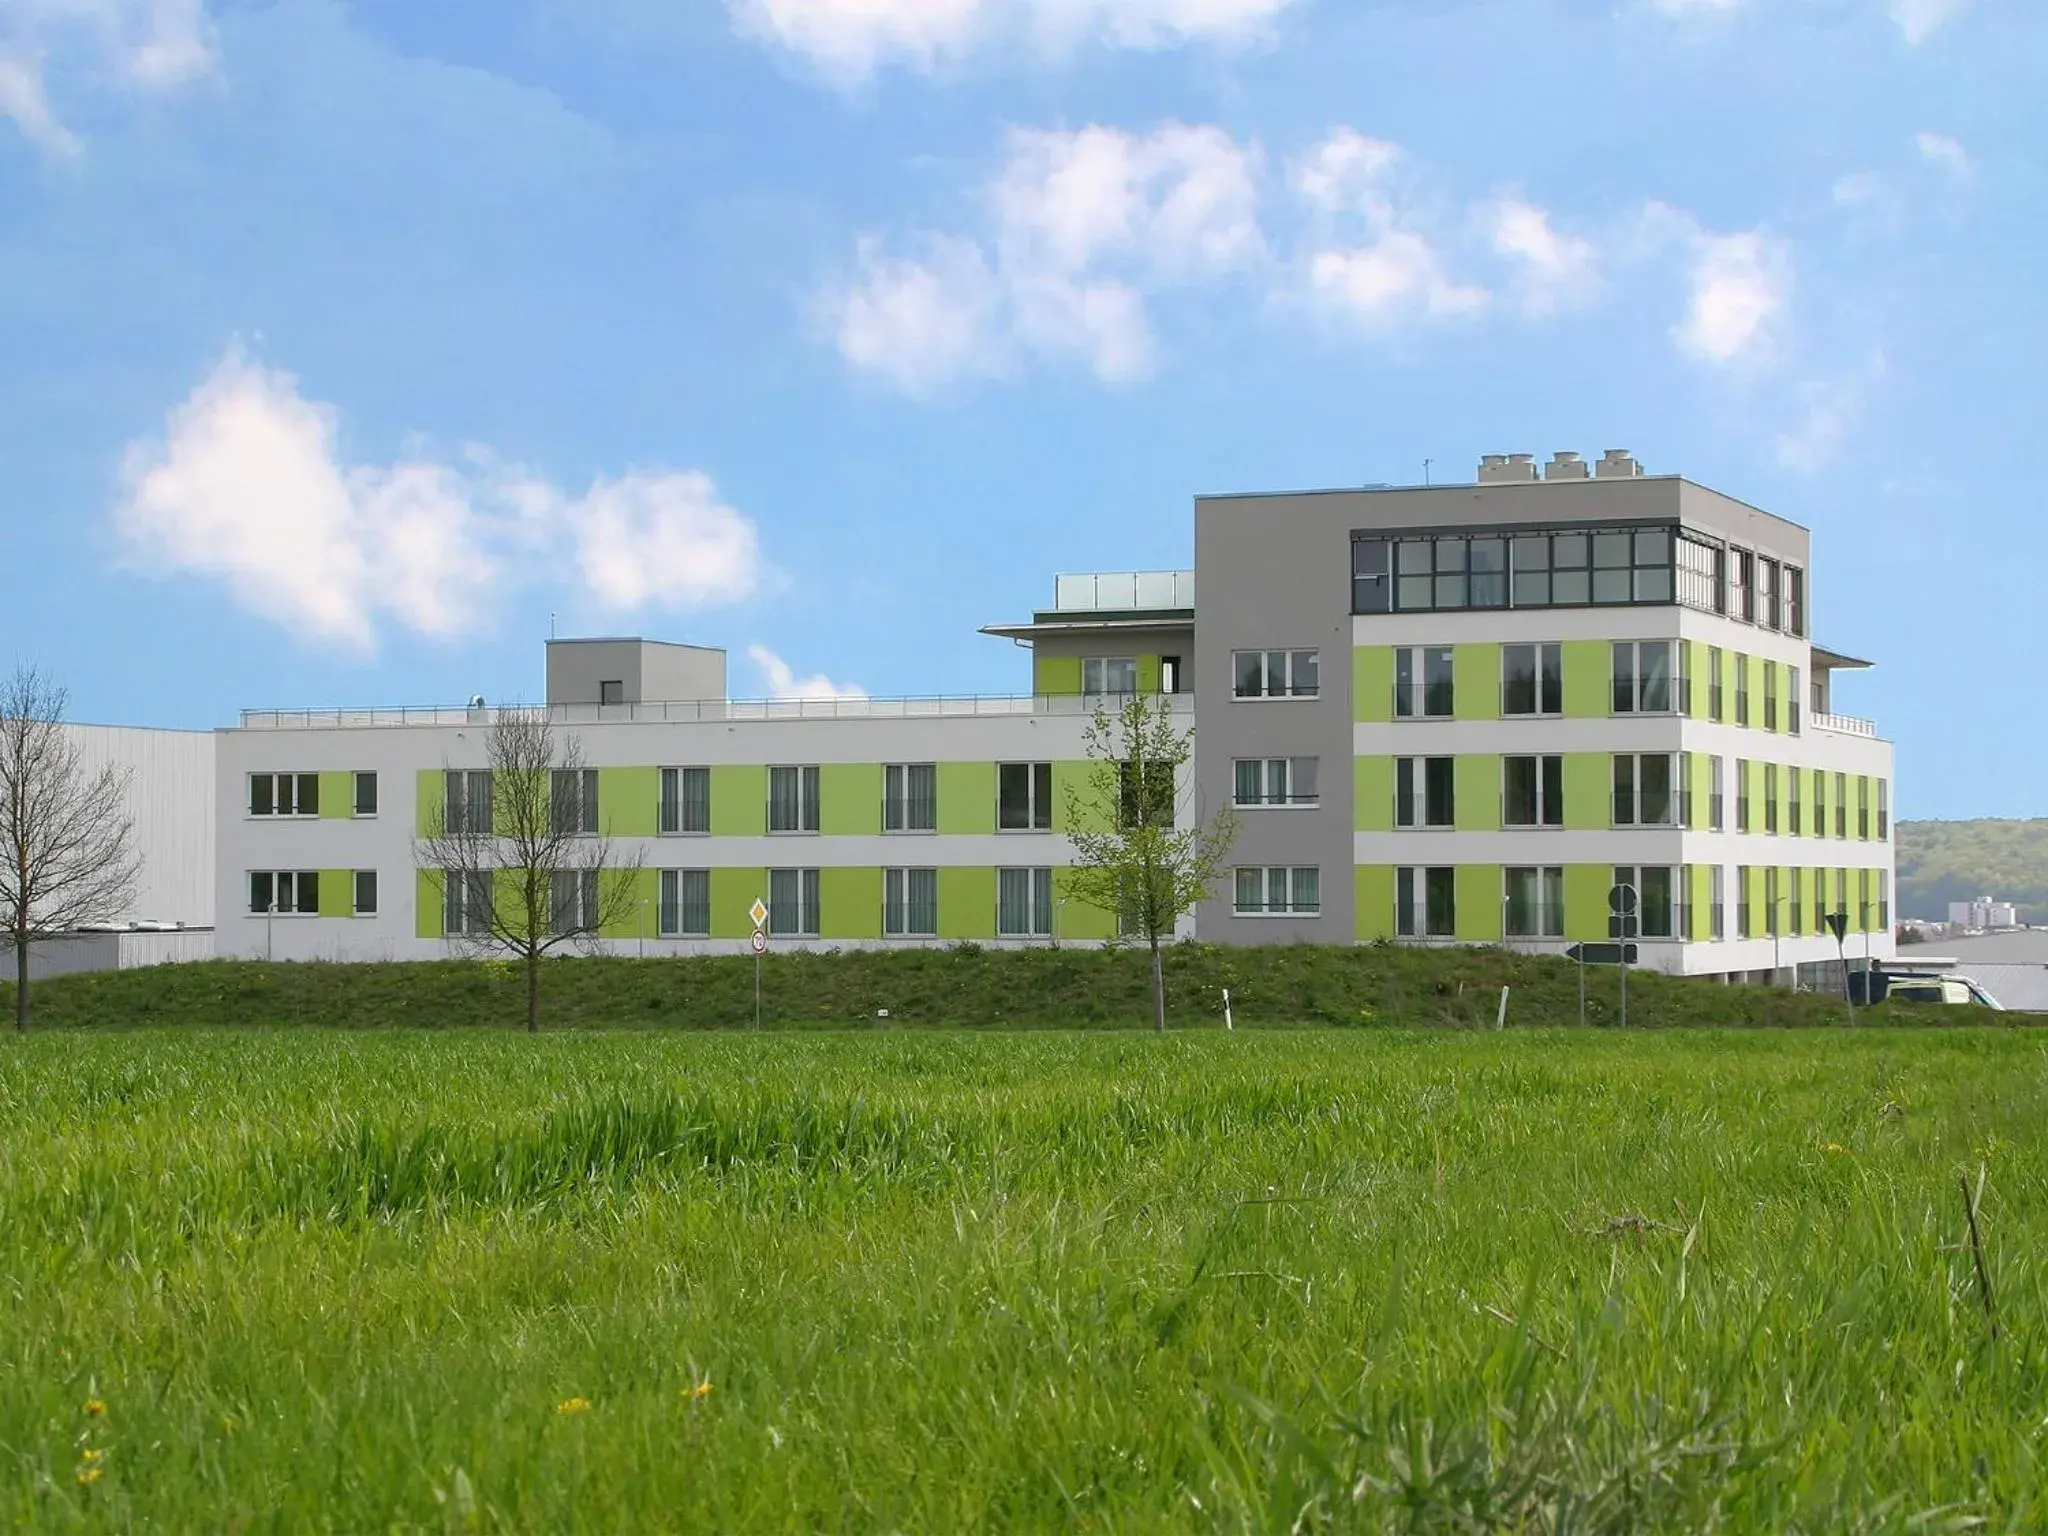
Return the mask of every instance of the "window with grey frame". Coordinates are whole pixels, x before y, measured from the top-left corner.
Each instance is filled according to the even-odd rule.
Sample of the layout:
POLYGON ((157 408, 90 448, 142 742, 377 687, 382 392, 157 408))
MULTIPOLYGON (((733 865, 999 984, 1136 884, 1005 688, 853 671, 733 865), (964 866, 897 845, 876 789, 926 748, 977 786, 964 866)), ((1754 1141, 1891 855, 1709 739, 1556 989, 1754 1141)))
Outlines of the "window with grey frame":
POLYGON ((1395 689, 1394 714, 1396 719, 1451 718, 1455 708, 1455 652, 1451 646, 1431 647, 1402 647, 1395 650, 1395 689))
POLYGON ((1236 759, 1234 763, 1233 801, 1238 808, 1314 806, 1319 803, 1318 759, 1313 757, 1236 759))
POLYGON ((1270 698, 1317 698, 1320 692, 1319 650, 1240 650, 1233 652, 1233 696, 1238 699, 1270 698))
POLYGON ((1688 648, 1681 642, 1668 641, 1614 642, 1611 648, 1612 666, 1611 708, 1614 714, 1662 714, 1679 712, 1689 680, 1684 675, 1688 648))
POLYGON ((710 870, 706 869, 666 869, 659 873, 657 897, 657 934, 661 937, 709 937, 711 930, 710 870))
POLYGON ((932 763, 886 764, 884 770, 883 831, 888 832, 932 832, 936 830, 936 765, 932 763))
POLYGON ((362 819, 378 815, 379 799, 378 774, 373 771, 358 771, 352 774, 352 814, 362 819))
POLYGON ((1757 555, 1754 565, 1754 621, 1761 627, 1773 630, 1781 628, 1780 592, 1778 582, 1779 562, 1767 556, 1757 555))
POLYGON ((248 876, 249 909, 252 916, 317 915, 319 908, 319 876, 317 871, 255 871, 248 876))
POLYGON ((452 835, 490 835, 494 828, 492 776, 489 771, 447 770, 444 774, 444 829, 452 835))
POLYGON ((1875 780, 1876 791, 1877 838, 1881 841, 1889 841, 1890 823, 1889 800, 1889 780, 1880 777, 1875 780))
POLYGON ((1722 723, 1725 717, 1724 672, 1725 652, 1719 647, 1708 647, 1708 719, 1714 723, 1722 723))
POLYGON ((1354 534, 1352 552, 1352 606, 1357 614, 1672 603, 1677 595, 1678 571, 1687 572, 1687 597, 1708 610, 1719 596, 1714 587, 1719 551, 1697 540, 1681 555, 1672 526, 1625 528, 1576 527, 1399 535, 1354 534))
POLYGON ((1449 828, 1455 825, 1455 759, 1451 757, 1396 758, 1395 787, 1395 825, 1399 828, 1449 828))
POLYGON ((1750 695, 1749 680, 1750 674, 1749 657, 1739 652, 1733 656, 1735 708, 1734 724, 1739 727, 1747 727, 1750 723, 1750 695))
POLYGON ((594 933, 598 922, 598 870, 556 870, 550 874, 550 933, 560 936, 594 933))
POLYGON ((997 872, 997 934, 1003 938, 1051 937, 1053 924, 1052 870, 1048 867, 1000 868, 997 872))
POLYGON ((1777 732, 1779 723, 1778 707, 1779 703, 1779 669, 1776 663, 1766 660, 1763 664, 1763 728, 1769 732, 1777 732))
POLYGON ((819 829, 819 770, 818 766, 797 765, 793 766, 771 766, 768 771, 768 813, 767 828, 770 833, 816 833, 819 829))
POLYGON ((1782 580, 1784 595, 1784 628, 1790 634, 1803 638, 1806 633, 1806 612, 1805 573, 1798 567, 1787 564, 1783 567, 1782 580))
POLYGON ((358 870, 353 872, 352 887, 352 911, 354 916, 375 916, 378 911, 378 883, 377 872, 373 870, 358 870))
POLYGON ((1726 939, 1725 884, 1725 867, 1717 864, 1710 867, 1709 881, 1710 919, 1710 937, 1717 941, 1726 939))
POLYGON ((451 936, 475 936, 489 933, 493 907, 493 882, 491 870, 466 872, 450 871, 443 875, 443 932, 451 936))
POLYGON ((1802 730, 1801 713, 1801 673, 1797 667, 1788 667, 1786 707, 1787 732, 1795 736, 1800 735, 1802 730))
POLYGON ((1834 777, 1834 797, 1835 835, 1838 840, 1845 840, 1848 836, 1848 795, 1847 786, 1848 780, 1846 772, 1837 772, 1834 777))
POLYGON ((1764 832, 1768 835, 1777 835, 1780 830, 1779 767, 1774 763, 1765 763, 1763 767, 1764 832))
POLYGON ((820 871, 814 868, 790 869, 769 870, 769 931, 772 936, 815 937, 820 933, 820 871))
POLYGON ((1536 644, 1507 644, 1502 646, 1502 715, 1510 717, 1562 715, 1562 645, 1554 643, 1536 644))
POLYGON ((1083 660, 1083 694, 1091 696, 1130 697, 1138 692, 1137 660, 1133 657, 1090 657, 1083 660))
POLYGON ((1533 756, 1503 756, 1503 792, 1502 825, 1509 828, 1563 827, 1564 821, 1563 757, 1559 755, 1533 756))
POLYGON ((1456 871, 1454 867, 1398 867, 1395 873, 1395 927, 1397 936, 1415 938, 1453 938, 1456 934, 1456 871))
POLYGON ((711 770, 708 766, 663 768, 660 773, 658 832, 663 835, 708 835, 710 831, 711 770))
POLYGON ((319 815, 319 775, 315 773, 266 773, 253 773, 248 776, 248 814, 253 817, 311 818, 319 815))
POLYGON ((1678 797, 1675 791, 1674 753, 1632 754, 1624 753, 1613 756, 1613 825, 1617 827, 1644 826, 1669 826, 1678 824, 1678 797))
POLYGON ((885 937, 935 937, 937 933, 938 873, 935 868, 889 868, 884 870, 884 898, 883 929, 885 937))
MULTIPOLYGON (((1674 868, 1667 866, 1616 866, 1613 871, 1614 885, 1631 885, 1637 892, 1637 932, 1645 939, 1671 939, 1683 935, 1682 881, 1674 868)), ((1610 917, 1610 938, 1623 937, 1614 929, 1620 920, 1610 917)))
POLYGON ((598 773, 596 769, 552 769, 551 776, 551 820, 555 835, 595 835, 598 830, 598 773))
POLYGON ((1718 612, 1723 596, 1720 568, 1723 551, 1718 547, 1681 534, 1677 540, 1677 599, 1682 605, 1706 612, 1718 612))
POLYGON ((1724 760, 1719 754, 1709 757, 1709 829, 1718 832, 1725 830, 1724 760))
POLYGON ((1509 867, 1504 870, 1504 932, 1507 938, 1555 939, 1564 937, 1564 875, 1562 867, 1509 867))
POLYGON ((1052 825, 1052 765, 1048 762, 1016 762, 997 764, 997 829, 1004 832, 1049 831, 1052 825))
POLYGON ((1735 764, 1736 786, 1736 832, 1747 833, 1753 830, 1750 787, 1751 782, 1750 763, 1746 760, 1736 759, 1735 764))
POLYGON ((1731 548, 1724 551, 1723 565, 1727 590, 1724 604, 1721 611, 1730 617, 1746 622, 1754 622, 1754 592, 1752 581, 1753 556, 1749 551, 1731 548))
POLYGON ((1311 916, 1320 914, 1320 870, 1315 866, 1247 867, 1235 869, 1233 883, 1233 912, 1240 917, 1267 916, 1311 916))
POLYGON ((1804 776, 1800 767, 1791 765, 1787 770, 1786 830, 1788 836, 1803 836, 1803 802, 1804 776))

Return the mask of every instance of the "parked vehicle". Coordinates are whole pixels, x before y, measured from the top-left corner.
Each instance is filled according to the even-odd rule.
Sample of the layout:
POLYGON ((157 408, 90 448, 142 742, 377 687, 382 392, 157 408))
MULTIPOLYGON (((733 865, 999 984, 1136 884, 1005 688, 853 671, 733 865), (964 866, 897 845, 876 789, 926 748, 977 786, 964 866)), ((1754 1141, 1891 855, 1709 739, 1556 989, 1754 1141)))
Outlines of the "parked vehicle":
POLYGON ((1957 962, 1951 959, 1927 959, 1908 962, 1889 962, 1866 971, 1852 972, 1848 978, 1851 1002, 1859 1006, 1869 1006, 1888 1001, 1904 1003, 1976 1006, 1995 1011, 2007 1010, 1975 980, 1953 972, 1957 962))

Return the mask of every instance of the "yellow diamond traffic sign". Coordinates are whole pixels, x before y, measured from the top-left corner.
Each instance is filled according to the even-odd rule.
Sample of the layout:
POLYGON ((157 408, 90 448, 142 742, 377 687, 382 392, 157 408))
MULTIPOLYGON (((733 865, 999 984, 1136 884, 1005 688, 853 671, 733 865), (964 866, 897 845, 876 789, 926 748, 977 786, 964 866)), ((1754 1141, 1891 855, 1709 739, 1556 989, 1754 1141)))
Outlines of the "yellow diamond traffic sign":
POLYGON ((759 929, 765 924, 769 915, 769 909, 761 899, 757 897, 749 910, 749 915, 755 928, 759 929))

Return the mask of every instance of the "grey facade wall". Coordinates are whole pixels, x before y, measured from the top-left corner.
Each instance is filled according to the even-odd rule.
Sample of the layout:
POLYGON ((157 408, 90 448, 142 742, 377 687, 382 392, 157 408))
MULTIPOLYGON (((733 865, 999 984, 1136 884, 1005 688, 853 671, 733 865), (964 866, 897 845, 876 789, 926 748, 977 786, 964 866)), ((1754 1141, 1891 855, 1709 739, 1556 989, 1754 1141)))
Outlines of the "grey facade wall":
POLYGON ((550 640, 546 649, 546 700, 551 705, 598 705, 601 701, 601 683, 609 681, 621 682, 624 704, 726 698, 727 658, 722 649, 653 642, 635 638, 550 640))
POLYGON ((216 743, 212 732, 75 724, 64 727, 88 776, 109 763, 127 771, 130 785, 123 810, 133 823, 132 846, 141 863, 130 909, 117 915, 118 920, 211 925, 214 914, 214 790, 216 743))

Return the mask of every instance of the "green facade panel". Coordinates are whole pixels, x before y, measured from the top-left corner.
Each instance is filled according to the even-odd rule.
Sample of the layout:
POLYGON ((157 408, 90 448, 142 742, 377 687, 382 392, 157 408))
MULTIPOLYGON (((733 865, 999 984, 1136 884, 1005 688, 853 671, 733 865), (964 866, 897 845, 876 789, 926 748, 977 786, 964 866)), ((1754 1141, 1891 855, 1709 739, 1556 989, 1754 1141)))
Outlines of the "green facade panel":
POLYGON ((1496 643, 1473 643, 1454 646, 1453 657, 1453 717, 1462 720, 1492 720, 1501 718, 1502 648, 1496 643))
POLYGON ((994 867, 941 867, 938 872, 938 927, 940 937, 953 940, 986 940, 994 937, 996 920, 997 876, 994 867))
POLYGON ((1388 723, 1393 719, 1394 649, 1387 646, 1359 646, 1353 650, 1353 681, 1352 700, 1354 721, 1366 723, 1388 723))
POLYGON ((1493 864, 1457 866, 1455 876, 1456 902, 1456 936, 1461 942, 1487 944, 1500 942, 1503 936, 1503 867, 1493 864))
MULTIPOLYGON (((626 887, 625 899, 609 921, 600 928, 600 937, 614 941, 636 941, 658 937, 659 871, 652 869, 610 871, 604 878, 612 882, 612 889, 622 882, 626 887)), ((601 782, 600 801, 603 805, 604 789, 601 782)))
POLYGON ((1137 677, 1139 692, 1148 695, 1160 692, 1161 672, 1161 657, 1157 654, 1137 656, 1137 677))
POLYGON ((1075 656, 1050 656, 1033 653, 1033 692, 1040 696, 1060 696, 1079 695, 1082 690, 1082 658, 1075 656))
POLYGON ((1566 937, 1575 942, 1604 941, 1609 938, 1608 894, 1613 884, 1612 866, 1576 864, 1564 867, 1566 937))
POLYGON ((1561 648, 1563 675, 1563 714, 1569 718, 1592 718, 1609 716, 1612 704, 1612 653, 1610 643, 1602 641, 1564 641, 1561 648))
POLYGON ((878 939, 882 937, 883 873, 880 868, 846 867, 819 870, 821 938, 853 940, 878 939))
POLYGON ((318 774, 319 814, 321 819, 347 819, 353 816, 354 790, 354 773, 350 771, 323 771, 318 774))
POLYGON ((713 836, 765 836, 767 770, 765 765, 714 765, 710 771, 710 823, 713 836))
POLYGON ((819 828, 823 835, 878 835, 881 830, 881 805, 883 790, 883 770, 880 764, 828 763, 821 765, 819 775, 819 828))
POLYGON ((1502 769, 1500 757, 1489 754, 1461 754, 1454 759, 1454 826, 1457 831, 1487 831, 1500 829, 1502 822, 1502 769))
POLYGON ((437 939, 443 937, 443 887, 441 877, 433 871, 415 870, 415 935, 423 939, 437 939))
POLYGON ((1099 764, 1085 760, 1055 761, 1052 765, 1052 786, 1053 790, 1052 827, 1058 831, 1065 831, 1074 823, 1070 801, 1078 800, 1085 809, 1083 814, 1092 825, 1083 830, 1102 830, 1108 827, 1115 812, 1113 796, 1106 791, 1098 791, 1093 779, 1099 764))
MULTIPOLYGON (((765 902, 768 892, 767 872, 762 868, 715 868, 710 871, 709 885, 711 934, 716 939, 745 939, 754 931, 748 911, 757 898, 765 902)), ((717 792, 714 786, 714 818, 717 792)))
POLYGON ((1355 871, 1356 935, 1362 941, 1393 938, 1395 934, 1395 870, 1392 865, 1357 866, 1355 871))
POLYGON ((1395 759, 1383 756, 1354 758, 1354 818, 1356 830, 1366 832, 1392 831, 1394 827, 1394 807, 1395 759))
POLYGON ((1711 816, 1711 755, 1703 753, 1688 754, 1689 787, 1691 792, 1691 807, 1687 825, 1690 830, 1707 830, 1711 816))
POLYGON ((1610 754, 1565 754, 1563 765, 1565 800, 1565 826, 1572 830, 1606 830, 1612 825, 1613 762, 1610 754))
POLYGON ((937 828, 940 834, 968 835, 993 833, 996 829, 996 764, 981 762, 942 762, 937 765, 937 828))
POLYGON ((1711 893, 1712 867, 1702 865, 1690 865, 1685 867, 1685 877, 1689 914, 1689 935, 1692 940, 1705 941, 1711 936, 1711 893))
POLYGON ((1058 869, 1054 873, 1055 933, 1062 940, 1085 941, 1109 940, 1117 936, 1117 916, 1074 894, 1070 870, 1058 869))
POLYGON ((321 870, 317 871, 318 917, 323 918, 344 918, 353 916, 353 870, 321 870))
POLYGON ((608 835, 622 837, 652 837, 657 835, 661 771, 657 768, 617 767, 599 769, 599 823, 608 835))
POLYGON ((414 834, 419 837, 429 836, 440 826, 444 812, 444 771, 438 770, 421 770, 416 773, 414 834))
POLYGON ((1681 712, 1688 717, 1701 718, 1707 714, 1709 674, 1709 645, 1700 641, 1680 641, 1686 648, 1685 664, 1682 674, 1684 682, 1680 703, 1681 712))

